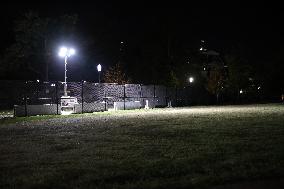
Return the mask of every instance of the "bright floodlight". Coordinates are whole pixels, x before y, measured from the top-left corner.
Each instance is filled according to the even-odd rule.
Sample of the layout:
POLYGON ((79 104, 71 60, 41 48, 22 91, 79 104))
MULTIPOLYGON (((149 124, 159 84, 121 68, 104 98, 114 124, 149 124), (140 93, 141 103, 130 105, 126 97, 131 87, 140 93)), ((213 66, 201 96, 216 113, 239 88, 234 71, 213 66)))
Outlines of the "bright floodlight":
POLYGON ((102 67, 99 63, 99 65, 97 65, 97 68, 98 72, 101 72, 102 67))
POLYGON ((75 53, 75 51, 72 47, 69 51, 69 55, 74 55, 75 53))
POLYGON ((63 48, 60 48, 58 55, 61 57, 67 57, 65 56, 69 57, 70 57, 70 56, 75 54, 75 50, 72 48, 69 49, 65 47, 61 47, 63 48))
POLYGON ((65 57, 67 54, 68 49, 66 47, 62 47, 61 49, 60 47, 59 54, 57 54, 61 57, 65 57))
POLYGON ((190 77, 189 80, 190 83, 194 82, 194 78, 192 77, 190 77))

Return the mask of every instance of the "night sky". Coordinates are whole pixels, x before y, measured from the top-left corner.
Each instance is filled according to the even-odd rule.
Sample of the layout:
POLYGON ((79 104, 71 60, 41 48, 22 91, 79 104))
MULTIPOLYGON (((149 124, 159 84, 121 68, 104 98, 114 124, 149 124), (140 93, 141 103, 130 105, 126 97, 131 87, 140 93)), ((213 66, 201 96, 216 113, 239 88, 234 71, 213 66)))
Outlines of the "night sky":
MULTIPOLYGON (((0 40, 1 48, 1 54, 13 41, 13 21, 26 11, 31 10, 38 12, 41 17, 57 17, 64 14, 78 14, 79 20, 77 27, 78 35, 78 41, 75 42, 81 56, 77 57, 76 62, 80 61, 89 69, 90 65, 95 65, 98 63, 105 65, 112 65, 117 57, 120 41, 125 43, 129 52, 134 48, 147 49, 147 45, 165 46, 169 33, 173 46, 183 49, 198 49, 200 44, 200 40, 205 40, 209 49, 213 49, 221 53, 225 53, 235 46, 240 46, 247 55, 251 64, 267 64, 275 59, 283 50, 283 13, 276 5, 256 4, 236 4, 232 3, 224 5, 216 4, 205 4, 196 6, 191 4, 181 4, 173 3, 163 4, 133 3, 129 4, 120 2, 96 3, 41 3, 5 3, 1 2, 0 14, 1 30, 0 40), (80 39, 88 39, 94 40, 89 49, 79 49, 82 45, 80 39), (92 57, 87 59, 82 56, 90 56, 92 53, 92 57)), ((91 79, 89 75, 80 67, 82 74, 91 79)), ((79 69, 76 65, 73 69, 79 69)))

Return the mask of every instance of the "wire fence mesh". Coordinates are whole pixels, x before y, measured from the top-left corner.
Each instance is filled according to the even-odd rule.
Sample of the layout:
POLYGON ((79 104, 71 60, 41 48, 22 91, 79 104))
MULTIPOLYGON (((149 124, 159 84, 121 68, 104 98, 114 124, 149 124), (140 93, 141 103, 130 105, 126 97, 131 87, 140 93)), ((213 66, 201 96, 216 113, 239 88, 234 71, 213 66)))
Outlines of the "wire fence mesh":
MULTIPOLYGON (((110 109, 126 109, 143 108, 147 105, 149 108, 162 107, 166 107, 170 101, 172 105, 175 105, 177 101, 177 89, 158 85, 127 84, 123 85, 112 83, 96 83, 83 81, 81 82, 67 82, 67 92, 68 96, 76 98, 75 113, 81 113, 101 111, 106 111, 110 109)), ((43 114, 61 114, 61 101, 64 96, 64 82, 57 82, 21 81, 0 81, 0 108, 5 109, 14 108, 15 114, 17 116, 42 115, 43 114)))

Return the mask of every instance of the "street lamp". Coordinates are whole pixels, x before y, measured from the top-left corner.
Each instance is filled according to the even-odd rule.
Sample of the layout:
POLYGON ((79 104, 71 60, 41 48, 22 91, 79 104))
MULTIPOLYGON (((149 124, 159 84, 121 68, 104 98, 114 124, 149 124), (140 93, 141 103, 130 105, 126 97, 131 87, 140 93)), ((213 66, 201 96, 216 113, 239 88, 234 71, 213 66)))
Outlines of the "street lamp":
POLYGON ((99 63, 97 66, 97 70, 99 74, 99 84, 100 82, 100 73, 102 69, 102 67, 99 63))
POLYGON ((65 77, 64 82, 64 96, 67 96, 67 80, 66 82, 67 76, 67 62, 69 57, 75 54, 75 50, 72 48, 61 47, 58 54, 60 57, 64 57, 65 59, 65 75, 64 79, 65 77))
POLYGON ((194 78, 193 77, 189 77, 189 82, 192 83, 194 82, 194 78))

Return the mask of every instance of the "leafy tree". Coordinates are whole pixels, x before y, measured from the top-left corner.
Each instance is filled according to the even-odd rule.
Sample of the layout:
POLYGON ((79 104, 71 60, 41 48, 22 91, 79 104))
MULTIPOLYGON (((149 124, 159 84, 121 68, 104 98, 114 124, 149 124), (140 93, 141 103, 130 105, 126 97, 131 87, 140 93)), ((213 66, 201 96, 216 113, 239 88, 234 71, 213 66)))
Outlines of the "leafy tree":
POLYGON ((125 73, 123 71, 122 67, 120 63, 118 63, 108 69, 104 74, 103 80, 107 83, 113 83, 124 84, 131 83, 131 79, 127 77, 125 73))
POLYGON ((224 62, 221 57, 219 53, 213 50, 207 50, 201 52, 200 60, 199 60, 202 66, 200 69, 202 73, 204 85, 206 90, 212 95, 216 96, 216 102, 219 103, 219 98, 220 94, 224 91, 226 78, 227 77, 226 72, 224 66, 224 62))
POLYGON ((176 87, 180 85, 180 82, 178 78, 174 72, 175 71, 170 71, 169 79, 168 80, 167 85, 171 87, 176 87))
POLYGON ((250 86, 250 80, 255 77, 254 75, 252 66, 248 64, 247 60, 239 55, 235 53, 236 54, 229 54, 225 56, 225 60, 227 64, 228 68, 228 73, 227 88, 229 92, 232 97, 240 95, 239 94, 240 89, 248 89, 250 86))
POLYGON ((219 67, 215 67, 214 69, 210 71, 208 76, 207 79, 206 88, 209 93, 216 96, 216 100, 218 104, 219 101, 219 97, 220 93, 224 91, 224 86, 226 78, 225 77, 223 68, 219 67))

